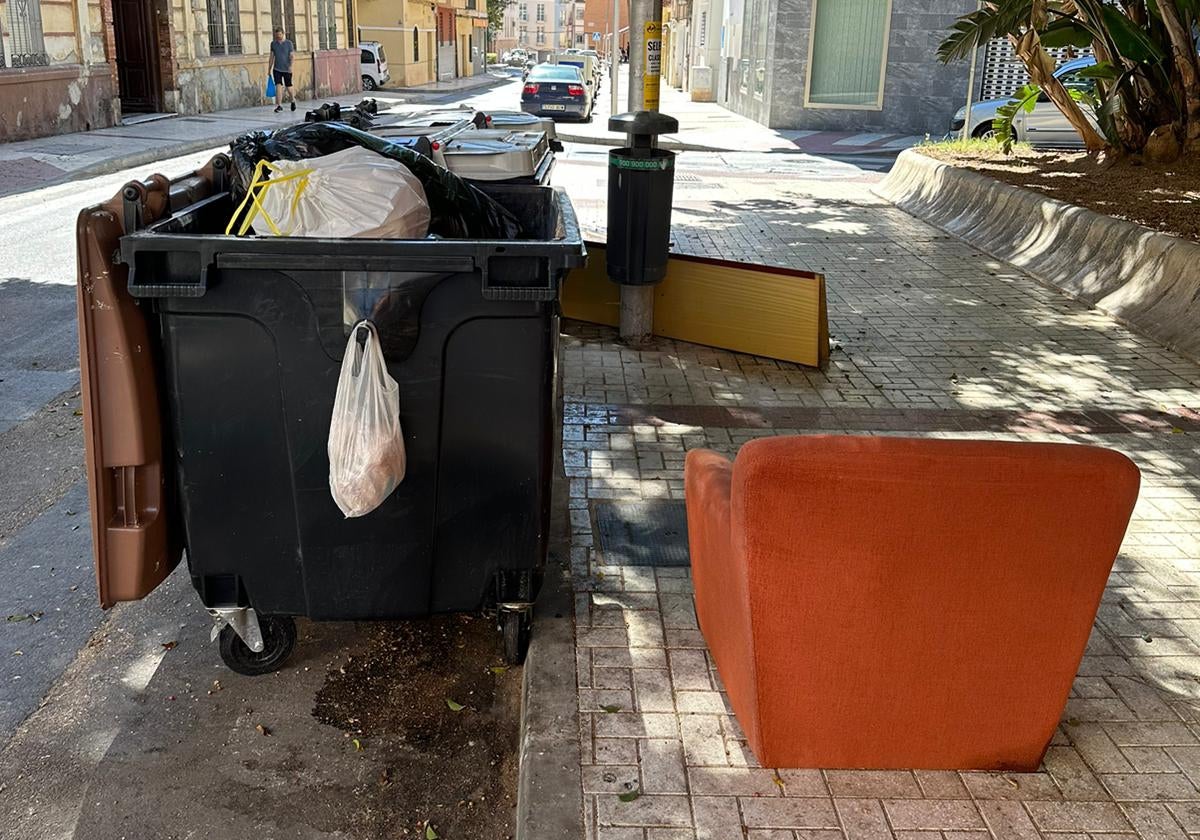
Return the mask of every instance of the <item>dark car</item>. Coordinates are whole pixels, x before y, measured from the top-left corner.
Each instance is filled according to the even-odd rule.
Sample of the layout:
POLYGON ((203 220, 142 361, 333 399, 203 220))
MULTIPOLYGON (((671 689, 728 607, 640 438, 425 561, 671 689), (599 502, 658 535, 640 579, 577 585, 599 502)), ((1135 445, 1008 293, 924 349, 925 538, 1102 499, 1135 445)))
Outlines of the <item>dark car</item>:
POLYGON ((523 88, 520 107, 523 112, 552 117, 572 117, 583 120, 591 119, 591 98, 580 69, 576 66, 540 64, 531 70, 523 88))

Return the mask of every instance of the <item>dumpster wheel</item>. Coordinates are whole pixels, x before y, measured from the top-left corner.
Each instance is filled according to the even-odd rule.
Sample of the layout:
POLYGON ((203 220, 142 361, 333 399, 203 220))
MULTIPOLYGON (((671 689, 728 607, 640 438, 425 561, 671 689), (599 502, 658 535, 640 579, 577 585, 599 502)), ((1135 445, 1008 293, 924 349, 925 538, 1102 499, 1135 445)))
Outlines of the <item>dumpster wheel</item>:
POLYGON ((500 621, 503 640, 505 662, 511 665, 520 665, 524 662, 530 643, 532 628, 532 614, 530 609, 511 609, 500 611, 500 621))
POLYGON ((237 673, 248 676, 259 676, 279 670, 290 656, 295 646, 297 634, 294 618, 285 616, 265 616, 258 619, 263 642, 263 651, 255 652, 240 638, 232 626, 227 625, 220 630, 219 645, 220 656, 228 668, 237 673))

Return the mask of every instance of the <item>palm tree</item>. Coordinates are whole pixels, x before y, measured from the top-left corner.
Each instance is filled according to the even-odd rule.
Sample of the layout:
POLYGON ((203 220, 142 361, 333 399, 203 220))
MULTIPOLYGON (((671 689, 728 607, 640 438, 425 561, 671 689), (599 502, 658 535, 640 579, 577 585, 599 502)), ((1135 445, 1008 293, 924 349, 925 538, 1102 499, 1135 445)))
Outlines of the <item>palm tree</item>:
POLYGON ((939 50, 939 58, 945 62, 966 56, 992 38, 1008 37, 1034 83, 1058 107, 1082 137, 1089 152, 1142 153, 1154 137, 1161 157, 1170 157, 1181 149, 1200 150, 1200 63, 1193 34, 1200 14, 1199 0, 987 0, 977 12, 958 18, 939 50), (1055 64, 1046 47, 1091 47, 1098 63, 1085 72, 1096 81, 1096 95, 1072 94, 1053 78, 1055 64), (1077 99, 1090 107, 1101 130, 1090 123, 1077 99))

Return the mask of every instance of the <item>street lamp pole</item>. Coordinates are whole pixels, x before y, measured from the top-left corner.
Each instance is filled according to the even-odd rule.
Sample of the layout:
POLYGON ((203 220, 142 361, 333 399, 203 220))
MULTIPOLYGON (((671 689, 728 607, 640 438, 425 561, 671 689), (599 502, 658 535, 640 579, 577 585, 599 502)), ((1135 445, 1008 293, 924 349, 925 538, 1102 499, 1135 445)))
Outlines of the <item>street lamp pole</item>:
MULTIPOLYGON (((961 134, 961 139, 965 141, 970 139, 971 125, 971 115, 974 102, 975 81, 977 69, 979 48, 977 44, 971 55, 971 61, 969 73, 967 96, 964 123, 961 134)), ((977 11, 982 9, 982 0, 977 0, 977 11)))
MULTIPOLYGON (((662 0, 630 0, 630 34, 628 111, 659 111, 659 89, 661 69, 662 21, 662 0)), ((645 343, 653 334, 654 285, 621 285, 620 290, 619 334, 621 338, 634 345, 645 343)), ((629 137, 629 145, 633 146, 633 138, 629 137)))
POLYGON ((611 89, 610 98, 611 103, 610 116, 618 113, 619 50, 619 40, 620 26, 619 21, 621 0, 613 0, 612 7, 612 21, 611 26, 612 38, 610 52, 610 85, 611 89))

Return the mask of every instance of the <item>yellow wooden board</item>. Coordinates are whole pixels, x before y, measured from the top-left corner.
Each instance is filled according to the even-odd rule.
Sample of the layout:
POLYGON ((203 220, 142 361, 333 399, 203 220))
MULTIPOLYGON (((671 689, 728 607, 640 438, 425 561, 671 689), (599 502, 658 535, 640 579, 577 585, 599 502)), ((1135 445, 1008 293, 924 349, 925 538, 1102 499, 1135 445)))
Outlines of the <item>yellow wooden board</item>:
MULTIPOLYGON (((654 333, 660 336, 822 368, 827 364, 829 348, 825 280, 820 274, 679 255, 670 256, 666 278, 655 289, 654 333)), ((564 317, 611 326, 619 323, 619 287, 607 279, 604 246, 588 243, 588 264, 569 273, 561 296, 564 317)))

